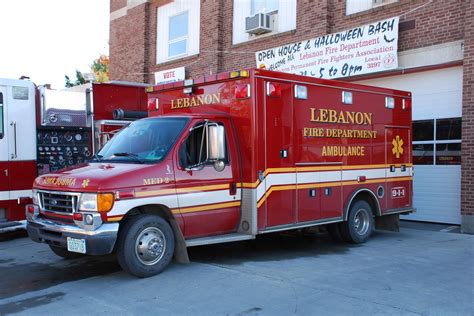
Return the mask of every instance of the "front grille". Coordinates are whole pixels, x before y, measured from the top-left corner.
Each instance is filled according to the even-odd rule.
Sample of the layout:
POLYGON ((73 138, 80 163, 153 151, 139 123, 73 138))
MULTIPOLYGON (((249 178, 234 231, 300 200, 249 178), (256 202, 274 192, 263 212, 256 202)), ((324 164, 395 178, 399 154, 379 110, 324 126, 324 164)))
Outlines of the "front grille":
POLYGON ((67 194, 59 192, 55 192, 39 191, 39 197, 42 210, 62 213, 71 214, 77 209, 78 197, 77 195, 67 194))

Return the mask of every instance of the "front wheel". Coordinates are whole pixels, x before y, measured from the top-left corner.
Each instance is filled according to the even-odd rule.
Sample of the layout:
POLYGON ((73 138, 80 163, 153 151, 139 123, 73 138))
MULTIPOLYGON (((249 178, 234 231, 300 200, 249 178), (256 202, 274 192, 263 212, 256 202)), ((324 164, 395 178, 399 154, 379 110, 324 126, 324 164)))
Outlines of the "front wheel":
POLYGON ((170 226, 163 218, 153 215, 139 215, 132 218, 126 222, 120 232, 117 247, 117 255, 118 261, 123 270, 138 277, 147 277, 155 275, 163 271, 171 261, 174 253, 175 244, 173 231, 170 226))
POLYGON ((351 207, 349 213, 347 222, 340 223, 341 234, 344 240, 348 242, 357 244, 366 242, 371 235, 374 228, 374 220, 372 210, 370 205, 365 201, 361 200, 354 203, 351 207))

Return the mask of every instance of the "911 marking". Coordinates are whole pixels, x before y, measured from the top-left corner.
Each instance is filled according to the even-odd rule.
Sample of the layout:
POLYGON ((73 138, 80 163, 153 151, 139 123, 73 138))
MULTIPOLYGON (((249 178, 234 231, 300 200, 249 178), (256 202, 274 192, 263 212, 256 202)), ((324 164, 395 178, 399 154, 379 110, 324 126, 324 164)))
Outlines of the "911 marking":
POLYGON ((405 197, 405 193, 406 191, 405 187, 393 187, 391 193, 392 198, 403 198, 405 197))

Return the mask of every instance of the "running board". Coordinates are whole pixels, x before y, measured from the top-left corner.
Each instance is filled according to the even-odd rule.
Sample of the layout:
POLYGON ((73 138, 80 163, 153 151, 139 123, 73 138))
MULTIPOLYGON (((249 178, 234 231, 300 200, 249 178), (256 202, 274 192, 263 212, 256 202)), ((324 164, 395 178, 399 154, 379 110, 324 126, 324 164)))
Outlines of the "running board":
POLYGON ((189 247, 204 245, 208 245, 212 244, 232 242, 247 240, 255 239, 255 236, 246 234, 233 233, 231 234, 221 235, 215 236, 205 237, 186 240, 186 246, 189 247))
POLYGON ((16 221, 4 222, 0 223, 0 234, 3 233, 19 230, 24 229, 26 229, 26 220, 21 220, 23 221, 16 221))

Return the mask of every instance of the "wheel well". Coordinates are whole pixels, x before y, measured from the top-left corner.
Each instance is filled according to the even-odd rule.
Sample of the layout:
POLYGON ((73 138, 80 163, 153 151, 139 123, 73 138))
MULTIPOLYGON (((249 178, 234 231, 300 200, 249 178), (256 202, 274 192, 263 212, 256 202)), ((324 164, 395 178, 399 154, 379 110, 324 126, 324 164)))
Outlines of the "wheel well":
POLYGON ((381 215, 381 211, 380 206, 375 194, 371 191, 368 189, 362 189, 353 193, 349 199, 344 212, 344 220, 347 220, 348 215, 351 205, 357 201, 358 201, 362 200, 368 202, 371 207, 374 213, 373 215, 375 216, 379 216, 381 215))
POLYGON ((171 227, 174 233, 175 239, 175 252, 174 256, 176 261, 180 263, 189 263, 189 260, 185 240, 182 232, 173 214, 169 208, 163 205, 156 204, 154 205, 145 205, 134 208, 128 212, 120 222, 119 234, 121 229, 127 220, 134 216, 142 214, 147 214, 156 215, 166 220, 171 227))

